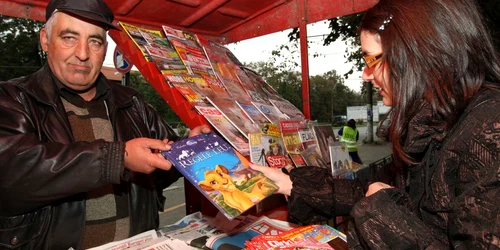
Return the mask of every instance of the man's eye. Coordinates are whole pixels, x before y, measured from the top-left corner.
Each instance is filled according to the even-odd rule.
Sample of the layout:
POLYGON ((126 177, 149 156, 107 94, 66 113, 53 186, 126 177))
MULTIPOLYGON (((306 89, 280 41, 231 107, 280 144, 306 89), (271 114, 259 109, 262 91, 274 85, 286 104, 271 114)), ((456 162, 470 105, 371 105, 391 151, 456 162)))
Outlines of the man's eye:
POLYGON ((92 40, 89 42, 93 45, 101 45, 104 43, 102 41, 96 40, 92 40))
POLYGON ((77 40, 73 37, 69 36, 65 36, 64 38, 63 36, 63 40, 68 41, 69 42, 77 40))

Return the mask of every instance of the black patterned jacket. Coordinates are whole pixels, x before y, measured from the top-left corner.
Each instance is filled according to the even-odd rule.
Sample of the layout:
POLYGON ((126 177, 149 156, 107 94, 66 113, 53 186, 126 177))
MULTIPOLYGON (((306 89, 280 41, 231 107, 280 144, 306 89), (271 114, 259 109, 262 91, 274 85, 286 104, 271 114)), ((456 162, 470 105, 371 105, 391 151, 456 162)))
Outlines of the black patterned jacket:
POLYGON ((354 219, 348 230, 348 242, 350 249, 500 249, 500 91, 483 89, 476 95, 459 120, 446 137, 442 134, 444 124, 431 118, 429 109, 424 109, 411 121, 405 148, 408 153, 421 159, 420 163, 400 172, 398 188, 384 189, 368 197, 364 197, 362 188, 357 181, 333 179, 324 169, 310 167, 291 170, 293 188, 289 203, 290 217, 307 224, 328 219, 335 215, 351 215, 354 219), (407 175, 403 179, 403 172, 407 175))

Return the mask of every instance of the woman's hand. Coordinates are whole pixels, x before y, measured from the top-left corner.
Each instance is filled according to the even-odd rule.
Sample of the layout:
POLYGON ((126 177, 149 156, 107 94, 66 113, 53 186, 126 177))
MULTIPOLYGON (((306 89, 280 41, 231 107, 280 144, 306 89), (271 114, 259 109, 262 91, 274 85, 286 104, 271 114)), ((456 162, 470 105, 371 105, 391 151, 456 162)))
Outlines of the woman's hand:
POLYGON ((395 188, 387 184, 380 182, 376 182, 371 184, 370 184, 367 191, 365 195, 367 197, 383 189, 390 188, 395 188))
POLYGON ((209 126, 205 124, 198 126, 190 130, 188 137, 192 137, 203 133, 206 134, 211 132, 211 130, 209 126))
POLYGON ((250 165, 249 163, 250 168, 263 173, 265 176, 274 181, 279 188, 280 189, 276 192, 282 194, 289 195, 291 194, 292 184, 292 182, 289 176, 281 171, 280 169, 263 166, 251 163, 250 165))

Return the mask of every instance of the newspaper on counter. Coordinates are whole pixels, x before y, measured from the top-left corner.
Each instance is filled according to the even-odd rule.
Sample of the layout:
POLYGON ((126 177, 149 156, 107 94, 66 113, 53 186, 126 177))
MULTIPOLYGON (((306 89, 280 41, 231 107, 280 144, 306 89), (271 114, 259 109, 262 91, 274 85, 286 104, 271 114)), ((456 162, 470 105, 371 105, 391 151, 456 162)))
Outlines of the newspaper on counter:
POLYGON ((115 250, 128 249, 139 246, 144 246, 149 245, 150 242, 158 238, 157 234, 155 230, 151 230, 144 232, 123 240, 111 242, 100 246, 89 249, 90 250, 115 250))
POLYGON ((277 235, 282 233, 295 227, 295 225, 289 223, 271 219, 265 216, 261 216, 256 220, 250 223, 243 227, 239 227, 228 233, 219 234, 208 238, 205 246, 213 250, 228 249, 224 247, 230 247, 230 249, 243 249, 245 246, 245 242, 250 240, 254 237, 260 235, 277 235))

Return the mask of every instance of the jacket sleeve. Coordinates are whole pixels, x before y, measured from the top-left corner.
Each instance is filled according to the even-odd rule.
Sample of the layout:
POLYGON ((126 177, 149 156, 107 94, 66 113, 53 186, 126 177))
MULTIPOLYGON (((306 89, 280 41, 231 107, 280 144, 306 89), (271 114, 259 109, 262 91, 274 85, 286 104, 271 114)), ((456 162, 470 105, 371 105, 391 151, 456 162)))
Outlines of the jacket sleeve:
POLYGON ((349 248, 354 249, 366 248, 373 249, 392 249, 395 245, 399 249, 426 249, 430 246, 434 249, 450 249, 433 237, 430 230, 412 211, 412 205, 409 196, 405 193, 395 188, 389 188, 383 189, 368 197, 362 199, 352 208, 351 215, 354 219, 355 224, 349 228, 348 236, 349 248))
MULTIPOLYGON (((170 141, 176 141, 180 139, 176 133, 168 123, 164 121, 157 111, 149 104, 145 103, 145 107, 148 127, 149 127, 150 138, 161 139, 159 140, 167 139, 170 141)), ((172 168, 168 171, 157 169, 153 174, 154 179, 159 195, 162 195, 162 190, 166 188, 178 180, 182 176, 176 168, 172 166, 172 168)))
POLYGON ((302 167, 291 170, 290 176, 293 183, 293 187, 288 202, 288 207, 291 219, 306 224, 312 224, 326 221, 336 216, 348 215, 356 202, 363 197, 363 190, 361 185, 356 180, 340 179, 334 179, 329 170, 317 167, 302 167))
MULTIPOLYGON (((10 216, 25 213, 32 210, 52 203, 66 197, 90 190, 108 183, 118 183, 120 178, 124 147, 123 143, 107 143, 101 140, 90 143, 82 142, 66 144, 60 143, 56 135, 50 140, 43 140, 42 135, 38 132, 43 124, 35 123, 20 100, 7 93, 6 89, 2 87, 0 91, 0 167, 1 171, 0 178, 0 216, 10 216)), ((54 122, 46 120, 45 123, 54 122)))

